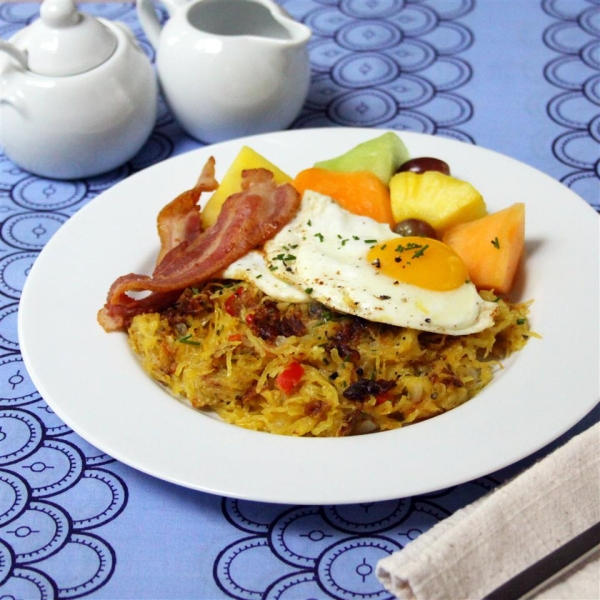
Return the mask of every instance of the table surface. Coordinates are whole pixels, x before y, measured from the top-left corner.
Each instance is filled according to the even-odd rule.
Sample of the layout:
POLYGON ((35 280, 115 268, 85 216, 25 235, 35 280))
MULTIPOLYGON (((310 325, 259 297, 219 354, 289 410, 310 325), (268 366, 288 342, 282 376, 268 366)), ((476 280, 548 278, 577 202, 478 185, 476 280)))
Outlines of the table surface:
MULTIPOLYGON (((0 155, 0 598, 186 598, 383 600, 390 597, 375 577, 375 563, 528 465, 534 457, 506 469, 456 487, 421 496, 360 505, 308 506, 265 504, 225 498, 186 489, 143 475, 93 448, 54 415, 30 381, 20 354, 16 324, 21 290, 32 262, 63 222, 108 187, 145 167, 203 145, 183 132, 161 100, 157 124, 147 144, 134 159, 106 177, 70 182, 42 179, 25 172, 0 155)), ((594 208, 600 210, 599 162, 600 118, 600 14, 593 0, 288 0, 280 4, 314 31, 310 46, 312 84, 305 106, 291 128, 359 126, 405 130, 446 136, 499 151, 539 169, 572 189, 594 208)), ((152 61, 155 53, 144 37, 132 3, 84 3, 81 10, 128 24, 152 61)), ((23 2, 0 3, 0 35, 6 39, 38 17, 39 4, 23 2)), ((560 441, 599 420, 597 408, 560 441)))

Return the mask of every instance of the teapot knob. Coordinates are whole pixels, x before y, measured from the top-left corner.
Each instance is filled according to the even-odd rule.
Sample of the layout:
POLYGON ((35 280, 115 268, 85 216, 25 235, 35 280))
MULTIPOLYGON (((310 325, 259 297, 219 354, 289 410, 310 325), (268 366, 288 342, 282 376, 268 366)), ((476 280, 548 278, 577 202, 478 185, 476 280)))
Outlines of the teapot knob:
POLYGON ((48 26, 54 28, 61 28, 75 25, 80 22, 81 16, 73 0, 45 0, 42 4, 40 10, 40 15, 43 22, 48 26))
POLYGON ((40 9, 40 18, 30 26, 26 49, 28 60, 28 69, 37 74, 52 77, 70 76, 88 71, 100 65, 111 57, 117 47, 117 38, 100 20, 79 11, 74 0, 43 0, 40 9))

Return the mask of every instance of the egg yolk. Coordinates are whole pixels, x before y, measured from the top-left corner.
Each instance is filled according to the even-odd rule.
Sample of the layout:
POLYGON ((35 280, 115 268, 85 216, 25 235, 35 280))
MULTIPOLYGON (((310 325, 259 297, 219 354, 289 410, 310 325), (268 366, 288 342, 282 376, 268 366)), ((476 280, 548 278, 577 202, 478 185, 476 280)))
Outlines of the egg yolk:
POLYGON ((401 237, 389 240, 372 248, 367 255, 369 262, 381 273, 395 280, 430 290, 441 291, 447 291, 455 289, 464 284, 469 278, 467 268, 462 260, 453 249, 437 240, 423 237, 401 237))

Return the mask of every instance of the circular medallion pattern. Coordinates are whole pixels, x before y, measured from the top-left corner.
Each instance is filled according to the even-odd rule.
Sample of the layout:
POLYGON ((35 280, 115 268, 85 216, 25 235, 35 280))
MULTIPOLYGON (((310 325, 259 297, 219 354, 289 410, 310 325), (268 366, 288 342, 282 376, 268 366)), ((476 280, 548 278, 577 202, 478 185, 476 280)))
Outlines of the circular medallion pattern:
POLYGON ((0 260, 0 292, 5 294, 9 298, 17 299, 20 297, 25 280, 37 256, 37 253, 25 252, 21 252, 7 255, 0 260))
POLYGON ((372 89, 352 92, 347 93, 333 101, 329 108, 329 113, 337 123, 349 126, 353 124, 363 127, 372 127, 381 126, 388 121, 395 115, 398 108, 394 99, 388 92, 372 89))
POLYGON ((264 596, 264 600, 296 600, 300 598, 307 600, 316 600, 322 597, 323 591, 312 573, 297 573, 280 579, 273 583, 266 591, 264 596))
POLYGON ((323 516, 338 529, 355 535, 367 533, 371 534, 381 532, 400 525, 408 516, 413 508, 409 499, 400 499, 393 501, 382 502, 375 504, 346 505, 325 507, 323 516))
POLYGON ((357 598, 382 599, 389 598, 389 592, 382 587, 374 576, 377 561, 401 549, 400 545, 384 538, 371 537, 373 538, 350 539, 342 542, 328 549, 320 559, 318 572, 319 578, 325 588, 333 597, 342 600, 349 600, 357 598))
POLYGON ((397 47, 387 52, 387 54, 392 56, 400 66, 402 72, 406 73, 417 72, 435 64, 437 59, 435 49, 429 43, 416 39, 404 39, 397 47))
POLYGON ((0 540, 0 587, 9 577, 12 569, 13 563, 13 557, 12 553, 11 548, 0 540))
MULTIPOLYGON (((17 332, 17 324, 18 304, 10 304, 0 309, 0 347, 10 351, 19 351, 19 346, 17 332)), ((0 407, 2 404, 0 401, 0 407)))
POLYGON ((366 3, 362 0, 341 0, 340 5, 340 10, 352 17, 358 19, 370 19, 374 18, 383 19, 387 19, 397 14, 405 5, 405 0, 372 0, 366 3))
POLYGON ((305 19, 306 25, 310 28, 314 35, 325 36, 334 36, 344 25, 353 23, 352 19, 342 14, 335 7, 326 7, 324 8, 319 8, 311 12, 305 19))
POLYGON ((4 3, 0 8, 0 19, 6 24, 14 24, 20 28, 29 23, 33 19, 37 17, 39 11, 35 5, 15 3, 4 3))
POLYGON ((313 70, 317 72, 322 71, 329 73, 329 70, 334 67, 339 59, 352 55, 350 51, 342 48, 334 41, 327 38, 321 40, 315 39, 310 43, 311 57, 311 66, 313 70))
POLYGON ((389 0, 374 0, 366 4, 349 0, 339 4, 339 11, 329 6, 318 7, 308 11, 303 20, 314 30, 310 45, 311 65, 314 73, 309 97, 302 115, 295 122, 295 127, 317 127, 327 125, 382 127, 434 133, 443 128, 455 137, 471 142, 471 138, 455 128, 470 119, 472 112, 469 102, 459 94, 460 88, 472 79, 471 66, 460 55, 473 44, 473 36, 470 29, 457 20, 473 10, 473 0, 457 0, 447 3, 437 11, 432 6, 419 3, 389 0))
POLYGON ((83 182, 50 180, 31 176, 18 182, 12 189, 12 198, 17 205, 28 210, 36 210, 59 211, 71 208, 84 200, 87 192, 87 187, 83 182))
POLYGON ((367 21, 351 21, 337 30, 337 42, 343 47, 349 48, 354 51, 380 51, 397 46, 401 41, 403 37, 402 30, 389 21, 380 21, 371 20, 367 21))
POLYGON ((86 530, 98 528, 116 518, 125 507, 127 498, 127 489, 122 479, 115 474, 103 469, 94 468, 82 471, 81 478, 78 483, 60 494, 54 501, 59 500, 61 505, 67 507, 74 527, 79 530, 86 530), (82 494, 90 500, 83 506, 77 500, 82 494))
POLYGON ((11 541, 11 546, 16 555, 15 560, 19 562, 36 562, 46 558, 58 550, 66 541, 70 532, 70 522, 66 513, 56 506, 38 502, 31 502, 28 508, 19 518, 2 528, 2 536, 11 541))
POLYGON ((564 3, 559 0, 544 0, 542 5, 545 11, 556 20, 545 29, 543 39, 548 48, 558 54, 545 66, 544 75, 548 82, 557 88, 557 93, 548 101, 547 108, 548 114, 553 121, 566 130, 556 136, 552 148, 556 159, 569 169, 561 178, 562 182, 588 200, 596 210, 600 210, 600 198, 598 194, 598 166, 597 135, 598 108, 600 104, 600 77, 597 73, 600 66, 600 42, 598 38, 599 29, 597 8, 583 2, 564 3))
POLYGON ((0 469, 0 528, 2 528, 17 518, 27 509, 28 488, 26 480, 11 472, 0 469))
POLYGON ((381 85, 392 81, 397 78, 399 71, 398 67, 394 61, 384 55, 378 54, 364 53, 357 57, 350 56, 338 62, 333 69, 331 74, 334 82, 338 83, 342 86, 353 88, 363 88, 381 85))
POLYGON ((38 498, 49 497, 57 494, 77 483, 84 469, 84 465, 80 451, 75 445, 63 441, 46 439, 33 455, 11 466, 21 474, 26 474, 28 482, 31 487, 32 496, 38 498))
POLYGON ((37 213, 33 213, 17 214, 10 217, 3 223, 0 231, 0 235, 5 242, 13 247, 25 250, 41 250, 54 233, 66 222, 67 217, 60 214, 52 213, 37 213))
POLYGON ((46 600, 57 597, 57 589, 52 580, 36 568, 19 568, 13 566, 9 576, 3 584, 1 590, 3 600, 14 600, 24 598, 31 600, 46 600))
MULTIPOLYGON (((11 465, 13 469, 16 462, 26 459, 30 459, 32 455, 43 444, 43 428, 41 423, 32 415, 25 411, 10 409, 0 410, 0 418, 2 425, 0 432, 0 465, 6 466, 11 465)), ((25 472, 26 480, 30 481, 25 472)))
POLYGON ((431 8, 424 4, 407 3, 402 11, 395 15, 392 20, 400 27, 406 37, 414 38, 415 37, 424 37, 433 32, 440 22, 440 18, 436 12, 431 8))
POLYGON ((135 170, 140 170, 167 158, 173 153, 173 143, 169 138, 162 134, 155 131, 150 137, 144 146, 136 156, 132 158, 130 162, 135 170))
POLYGON ((4 155, 0 153, 0 172, 2 175, 0 182, 0 190, 7 192, 9 192, 13 189, 14 185, 23 179, 29 177, 29 174, 15 165, 4 155))
POLYGON ((70 560, 73 567, 69 577, 58 583, 58 598, 77 598, 83 595, 89 595, 107 583, 115 570, 115 557, 113 549, 100 538, 90 533, 83 534, 79 533, 73 533, 61 550, 63 560, 70 560))

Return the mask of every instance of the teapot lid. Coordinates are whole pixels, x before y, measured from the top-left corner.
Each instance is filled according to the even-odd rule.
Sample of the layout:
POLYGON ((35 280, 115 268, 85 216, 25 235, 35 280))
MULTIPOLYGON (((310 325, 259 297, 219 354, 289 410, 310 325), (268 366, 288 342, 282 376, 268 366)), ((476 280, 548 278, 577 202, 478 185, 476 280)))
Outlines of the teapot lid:
POLYGON ((88 15, 79 12, 73 0, 44 0, 41 6, 39 19, 31 25, 26 47, 28 67, 30 71, 47 76, 65 76, 79 74, 94 68, 106 61, 115 51, 117 44, 117 38, 109 29, 98 20, 88 15))

